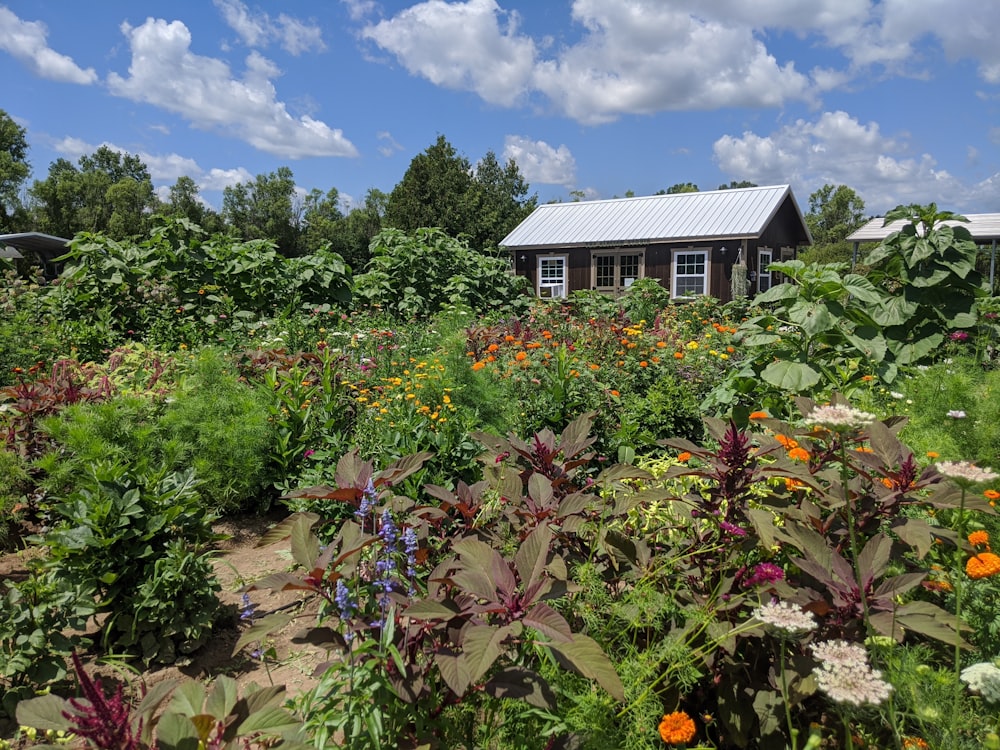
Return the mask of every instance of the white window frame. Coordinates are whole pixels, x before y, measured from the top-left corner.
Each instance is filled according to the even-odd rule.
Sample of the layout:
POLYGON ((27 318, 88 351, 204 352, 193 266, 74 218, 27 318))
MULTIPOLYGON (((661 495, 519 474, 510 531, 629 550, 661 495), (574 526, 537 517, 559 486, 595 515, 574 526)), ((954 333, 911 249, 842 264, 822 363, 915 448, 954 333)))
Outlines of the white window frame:
POLYGON ((773 277, 772 272, 766 269, 774 262, 774 251, 769 247, 759 247, 757 250, 757 269, 756 290, 758 293, 765 292, 773 286, 773 277), (766 288, 762 288, 762 283, 766 280, 767 284, 766 288), (765 255, 767 259, 765 262, 765 255))
POLYGON ((541 255, 537 256, 536 275, 536 295, 541 298, 562 299, 567 298, 569 291, 568 286, 569 264, 567 254, 559 255, 541 255), (547 281, 543 282, 542 269, 545 261, 560 260, 562 264, 562 278, 560 282, 547 281), (543 289, 549 290, 547 294, 543 294, 543 289), (561 286, 561 293, 555 293, 561 286))
POLYGON ((688 248, 672 250, 671 265, 671 299, 676 300, 682 300, 692 295, 686 293, 678 295, 678 257, 682 255, 698 255, 702 256, 704 267, 704 274, 684 274, 684 279, 698 277, 702 279, 702 291, 699 296, 705 296, 709 294, 711 273, 711 248, 700 248, 690 247, 688 248))

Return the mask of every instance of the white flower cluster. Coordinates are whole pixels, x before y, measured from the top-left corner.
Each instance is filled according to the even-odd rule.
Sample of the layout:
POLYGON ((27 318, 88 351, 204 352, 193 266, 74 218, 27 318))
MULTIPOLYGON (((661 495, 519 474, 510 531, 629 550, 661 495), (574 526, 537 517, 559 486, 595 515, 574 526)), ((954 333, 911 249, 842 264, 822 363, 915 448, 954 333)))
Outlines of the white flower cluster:
POLYGON ((971 692, 981 695, 988 702, 994 704, 1000 704, 1000 668, 991 662, 975 663, 960 672, 960 679, 967 684, 971 692))
POLYGON ((789 633, 794 633, 802 631, 810 631, 816 628, 817 624, 813 612, 804 611, 797 603, 774 601, 768 604, 763 605, 753 610, 753 616, 765 624, 789 633))
POLYGON ((813 654, 822 664, 812 672, 817 680, 818 687, 836 702, 859 706, 866 703, 876 705, 880 704, 887 699, 892 689, 892 685, 883 680, 881 671, 872 669, 868 662, 867 651, 860 645, 840 640, 817 643, 811 646, 813 654))
POLYGON ((943 475, 952 479, 961 480, 973 483, 980 483, 994 480, 998 478, 998 474, 987 468, 980 468, 971 463, 965 461, 957 462, 944 461, 936 464, 937 470, 943 475))
POLYGON ((809 425, 821 426, 836 431, 844 429, 860 429, 875 421, 875 415, 860 410, 846 405, 825 405, 816 407, 805 417, 804 424, 809 425))

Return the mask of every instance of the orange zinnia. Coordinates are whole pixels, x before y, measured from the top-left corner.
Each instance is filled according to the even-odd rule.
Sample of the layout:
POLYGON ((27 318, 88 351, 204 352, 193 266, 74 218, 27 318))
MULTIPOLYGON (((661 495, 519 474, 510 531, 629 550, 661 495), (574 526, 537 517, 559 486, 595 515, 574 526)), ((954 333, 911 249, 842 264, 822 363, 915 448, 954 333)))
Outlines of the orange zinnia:
POLYGON ((984 495, 987 499, 991 500, 995 500, 1000 499, 1000 492, 992 489, 984 490, 984 495))
POLYGON ((685 463, 692 458, 692 454, 690 452, 684 451, 677 456, 677 460, 682 463, 685 463))
POLYGON ((661 738, 666 744, 685 744, 691 741, 696 733, 696 727, 691 717, 681 710, 664 715, 658 727, 661 738))
POLYGON ((473 364, 471 369, 474 371, 478 371, 482 369, 486 366, 484 362, 480 361, 478 361, 473 364))
POLYGON ((967 561, 966 568, 967 575, 972 579, 981 579, 995 575, 1000 572, 1000 556, 990 552, 984 552, 973 556, 967 561))
POLYGON ((764 419, 769 417, 766 411, 753 411, 749 416, 749 420, 764 419))
POLYGON ((518 361, 523 361, 528 358, 526 357, 528 356, 525 352, 521 351, 516 353, 515 358, 518 361))

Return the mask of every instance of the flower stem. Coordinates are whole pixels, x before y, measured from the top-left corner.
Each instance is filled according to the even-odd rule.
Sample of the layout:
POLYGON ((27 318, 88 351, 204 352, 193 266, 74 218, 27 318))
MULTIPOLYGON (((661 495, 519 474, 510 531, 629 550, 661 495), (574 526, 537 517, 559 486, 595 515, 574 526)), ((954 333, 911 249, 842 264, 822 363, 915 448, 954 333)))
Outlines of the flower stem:
POLYGON ((851 550, 852 562, 858 588, 858 593, 862 606, 864 623, 866 636, 872 635, 869 605, 864 583, 864 574, 860 567, 859 562, 860 553, 853 515, 848 481, 849 477, 846 442, 843 435, 840 435, 840 443, 841 483, 851 550))

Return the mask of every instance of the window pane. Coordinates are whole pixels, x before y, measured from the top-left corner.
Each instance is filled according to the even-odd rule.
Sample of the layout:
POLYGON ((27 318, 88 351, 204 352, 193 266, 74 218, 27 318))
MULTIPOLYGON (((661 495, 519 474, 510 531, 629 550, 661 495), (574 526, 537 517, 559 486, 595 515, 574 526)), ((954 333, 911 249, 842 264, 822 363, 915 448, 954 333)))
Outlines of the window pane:
POLYGON ((623 284, 625 279, 639 279, 640 255, 621 255, 620 272, 620 276, 623 284))
POLYGON ((601 287, 610 287, 615 285, 614 266, 614 256, 596 256, 596 286, 601 287))

